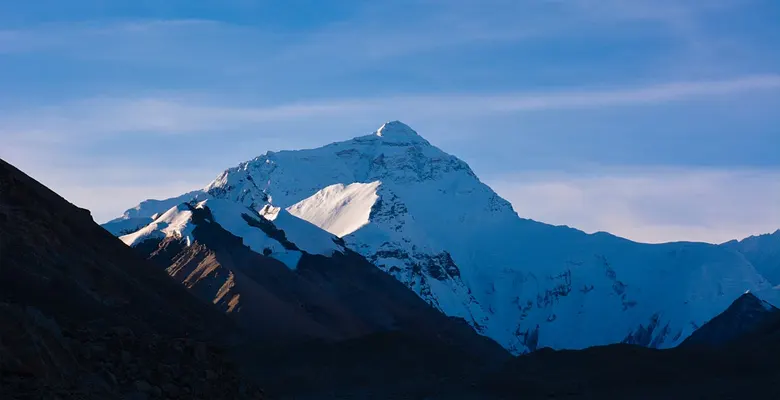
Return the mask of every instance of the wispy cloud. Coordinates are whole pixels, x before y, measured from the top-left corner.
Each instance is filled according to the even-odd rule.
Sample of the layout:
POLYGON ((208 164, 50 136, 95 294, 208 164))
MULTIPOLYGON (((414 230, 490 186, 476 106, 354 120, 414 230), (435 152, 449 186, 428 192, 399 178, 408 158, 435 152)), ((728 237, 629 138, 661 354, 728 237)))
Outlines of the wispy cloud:
POLYGON ((605 25, 612 26, 615 31, 643 27, 651 28, 656 35, 667 37, 678 45, 669 47, 667 68, 677 73, 692 74, 718 73, 736 68, 744 59, 759 58, 765 52, 760 46, 756 47, 758 41, 741 37, 728 29, 723 29, 724 21, 731 21, 734 17, 744 12, 753 12, 767 5, 763 0, 712 0, 708 1, 690 0, 561 0, 566 7, 587 15, 587 20, 594 26, 605 25))
POLYGON ((780 75, 766 75, 762 76, 741 77, 736 79, 713 81, 675 82, 644 87, 598 91, 576 91, 550 94, 497 96, 482 100, 490 100, 489 104, 496 110, 513 111, 578 108, 590 108, 610 106, 632 105, 676 101, 707 96, 726 95, 757 90, 775 90, 780 89, 780 75))
POLYGON ((116 217, 123 211, 149 198, 169 198, 204 186, 218 173, 218 169, 203 168, 197 165, 182 166, 167 164, 163 160, 155 164, 145 164, 140 162, 132 165, 117 165, 88 160, 80 165, 78 161, 71 160, 65 155, 44 150, 36 152, 29 148, 2 146, 9 153, 0 152, 0 157, 22 169, 26 173, 78 206, 90 210, 94 219, 101 223, 116 217))
MULTIPOLYGON (((221 169, 269 150, 310 147, 362 133, 345 129, 344 120, 366 129, 389 119, 466 119, 473 122, 507 114, 562 110, 625 107, 659 103, 696 101, 713 97, 780 91, 780 75, 761 75, 717 81, 675 82, 639 87, 602 90, 572 90, 547 93, 526 93, 471 95, 441 94, 351 99, 257 107, 226 105, 196 96, 168 96, 144 98, 98 98, 34 109, 8 110, 0 121, 0 156, 15 163, 80 206, 90 208, 101 222, 146 198, 171 196, 202 186, 221 169), (78 152, 66 149, 74 143, 81 146, 115 136, 129 137, 142 132, 147 134, 140 149, 154 147, 160 142, 153 137, 182 141, 151 156, 129 153, 124 163, 94 156, 80 163, 78 152), (223 153, 214 154, 196 142, 205 135, 226 141, 223 153), (261 138, 253 147, 231 145, 230 132, 240 132, 261 138), (165 157, 167 151, 178 153, 196 152, 182 165, 165 157), (295 123, 296 129, 272 129, 280 123, 295 123)), ((780 222, 776 204, 780 203, 780 189, 772 182, 780 182, 780 172, 713 170, 662 170, 621 172, 596 170, 595 175, 559 174, 509 175, 487 181, 514 203, 521 215, 548 222, 573 225, 589 231, 606 230, 638 240, 655 242, 673 239, 720 241, 770 230, 780 222)), ((474 136, 485 132, 466 129, 474 136)), ((436 143, 441 138, 428 137, 436 143)))
POLYGON ((722 12, 744 4, 744 0, 683 1, 619 0, 591 0, 505 1, 476 2, 470 1, 431 2, 427 1, 405 1, 401 7, 373 2, 364 4, 347 19, 336 19, 315 29, 294 32, 268 29, 255 26, 206 19, 156 19, 97 21, 79 21, 39 24, 11 30, 0 30, 0 53, 18 53, 39 51, 62 52, 88 58, 113 58, 151 64, 173 62, 178 58, 183 66, 196 58, 211 64, 219 59, 249 65, 259 70, 266 70, 284 64, 298 68, 308 60, 316 60, 320 69, 328 65, 354 69, 359 64, 383 62, 388 59, 474 44, 510 43, 532 39, 537 40, 559 36, 576 37, 614 29, 614 22, 652 22, 690 42, 702 43, 706 41, 699 20, 701 16, 716 11, 722 12))
MULTIPOLYGON (((770 152, 754 157, 759 146, 742 146, 733 159, 726 155, 739 133, 771 143, 771 127, 776 121, 770 105, 753 99, 780 99, 780 78, 770 18, 757 18, 763 25, 753 29, 725 27, 722 21, 762 11, 754 5, 768 0, 450 0, 400 0, 392 2, 357 2, 342 10, 300 19, 297 12, 275 6, 219 13, 225 20, 185 19, 198 12, 169 13, 166 20, 154 15, 121 15, 121 9, 83 16, 69 2, 71 20, 37 23, 33 17, 14 20, 34 22, 0 29, 0 58, 0 71, 0 153, 101 218, 119 213, 133 201, 173 194, 199 186, 220 169, 270 149, 310 147, 360 134, 388 119, 406 120, 434 143, 452 147, 480 168, 479 153, 491 152, 488 136, 505 144, 500 154, 514 162, 507 168, 538 167, 533 160, 520 165, 517 154, 545 161, 544 168, 562 162, 604 162, 600 145, 626 156, 610 158, 609 164, 623 162, 652 146, 658 153, 635 162, 673 162, 695 164, 715 154, 712 165, 739 163, 752 157, 759 164, 776 165, 770 152), (279 21, 274 11, 296 20, 290 27, 279 21), (679 132, 683 138, 666 146, 656 145, 679 132), (723 139, 694 144, 704 134, 723 139), (126 197, 128 204, 115 205, 112 197, 126 197), (713 109, 721 113, 708 121, 705 114, 713 109)), ((631 208, 611 223, 606 213, 596 223, 582 218, 591 214, 584 205, 576 214, 552 213, 551 221, 598 229, 624 229, 627 236, 640 235, 631 226, 647 228, 646 237, 707 238, 699 223, 675 228, 636 216, 646 215, 631 208)), ((617 183, 566 175, 520 187, 528 194, 550 193, 542 203, 523 206, 532 215, 568 195, 596 207, 595 194, 582 185, 629 187, 642 178, 622 176, 617 183)), ((674 179, 662 173, 653 173, 648 186, 674 179)), ((484 163, 486 172, 499 166, 492 153, 484 163)), ((721 236, 738 232, 736 218, 721 236)), ((712 183, 706 191, 720 195, 712 183)), ((757 183, 745 189, 756 193, 757 183)))
POLYGON ((130 39, 138 40, 168 38, 182 32, 205 31, 216 28, 224 29, 230 26, 215 21, 191 19, 176 19, 172 20, 130 20, 114 22, 72 22, 50 23, 14 29, 0 29, 0 54, 60 51, 64 50, 73 52, 104 47, 109 48, 111 43, 123 42, 127 44, 130 39))
POLYGON ((589 232, 606 231, 638 241, 655 243, 678 240, 718 243, 755 234, 773 232, 780 226, 780 169, 691 169, 671 168, 641 169, 626 167, 607 170, 592 170, 586 174, 552 172, 548 173, 518 174, 495 178, 487 182, 500 194, 512 202, 519 215, 545 222, 572 226, 589 232))
POLYGON ((289 121, 304 118, 339 118, 360 114, 363 118, 382 120, 384 116, 395 116, 415 119, 448 116, 483 116, 491 114, 626 106, 706 99, 713 97, 755 92, 780 90, 780 75, 761 75, 714 81, 677 82, 630 88, 616 88, 605 90, 576 90, 545 93, 521 93, 480 95, 458 94, 429 94, 352 99, 335 99, 319 102, 254 107, 250 106, 217 104, 193 101, 183 97, 141 98, 99 98, 17 112, 9 112, 0 125, 0 134, 8 138, 44 137, 69 139, 75 136, 108 135, 113 133, 148 132, 159 134, 173 134, 215 132, 222 133, 267 122, 289 121))
MULTIPOLYGON (((376 87, 378 82, 361 80, 366 75, 407 78, 416 85, 395 85, 377 92, 407 93, 415 87, 463 88, 453 83, 473 78, 489 85, 506 82, 503 86, 518 89, 534 85, 534 76, 554 76, 567 80, 591 69, 604 72, 599 81, 626 76, 648 76, 645 68, 654 67, 653 75, 662 79, 682 79, 705 76, 716 77, 773 70, 741 68, 760 58, 766 52, 745 50, 757 42, 708 25, 705 16, 722 14, 750 4, 752 0, 674 1, 633 0, 497 1, 478 2, 458 0, 443 2, 420 1, 364 2, 349 14, 317 20, 317 24, 300 29, 282 29, 276 24, 243 24, 238 21, 218 21, 194 19, 170 19, 77 21, 31 25, 0 32, 0 54, 26 57, 29 53, 44 54, 55 62, 70 62, 96 69, 98 74, 145 75, 143 86, 169 87, 230 85, 237 90, 250 85, 256 92, 287 99, 310 98, 315 91, 339 91, 336 96, 365 95, 367 91, 350 89, 361 86, 376 87), (614 59, 600 57, 607 47, 613 53, 629 52, 630 45, 647 50, 627 54, 626 63, 614 64, 614 59), (501 52, 492 64, 483 61, 488 49, 501 52), (560 60, 562 50, 579 60, 560 60), (721 42, 728 43, 728 50, 721 49, 721 42), (244 80, 243 86, 233 80, 244 80)), ((79 69, 53 71, 67 79, 75 76, 83 80, 79 69)), ((108 79, 101 84, 112 89, 123 81, 108 79)))

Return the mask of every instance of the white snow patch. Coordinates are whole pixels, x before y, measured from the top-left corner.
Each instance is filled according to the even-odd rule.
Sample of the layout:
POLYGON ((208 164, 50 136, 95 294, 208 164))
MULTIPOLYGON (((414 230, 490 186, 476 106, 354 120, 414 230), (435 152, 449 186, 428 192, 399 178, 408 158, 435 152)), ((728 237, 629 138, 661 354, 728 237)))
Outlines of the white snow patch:
POLYGON ((273 222, 276 227, 284 232, 288 240, 307 253, 331 256, 335 252, 342 252, 345 250, 335 242, 336 237, 307 221, 297 217, 284 210, 266 204, 260 212, 260 215, 273 222))
POLYGON ((143 201, 135 207, 126 211, 123 216, 115 220, 135 218, 149 218, 153 220, 157 219, 162 214, 171 208, 194 199, 201 199, 209 196, 202 191, 196 190, 173 198, 162 200, 151 199, 143 201))
MULTIPOLYGON (((336 251, 343 252, 344 248, 335 242, 336 237, 325 231, 276 207, 265 207, 260 215, 254 210, 234 201, 222 199, 208 199, 200 202, 194 207, 198 209, 208 208, 215 222, 228 232, 242 239, 243 244, 259 254, 264 254, 283 262, 291 269, 295 269, 302 256, 301 251, 288 250, 278 241, 268 236, 263 230, 248 223, 245 217, 259 221, 261 216, 273 222, 276 227, 284 232, 288 240, 296 245, 301 250, 309 253, 330 256, 336 251)), ((150 223, 136 232, 119 237, 123 242, 131 246, 135 246, 147 239, 160 239, 171 237, 185 240, 188 247, 195 241, 192 234, 195 226, 192 222, 192 212, 187 204, 183 203, 173 207, 150 223)), ((212 222, 207 217, 206 222, 212 222)))
POLYGON ((309 197, 287 208, 290 214, 307 221, 339 237, 343 237, 356 231, 368 223, 372 207, 378 199, 377 190, 381 184, 380 180, 368 183, 336 184, 328 186, 309 197))
POLYGON ((384 124, 375 132, 375 136, 385 141, 394 142, 420 142, 424 141, 411 127, 399 121, 391 121, 384 124))
POLYGON ((244 216, 257 220, 258 218, 254 211, 239 204, 228 200, 218 199, 209 199, 198 204, 197 208, 208 207, 215 221, 224 229, 234 235, 241 238, 244 244, 256 253, 265 254, 282 262, 291 269, 295 269, 302 255, 299 251, 285 249, 282 244, 268 236, 259 228, 249 225, 244 216))
POLYGON ((280 207, 275 207, 269 204, 266 204, 259 212, 260 215, 266 219, 272 221, 274 221, 277 217, 281 209, 280 207))
POLYGON ((145 227, 133 233, 119 237, 124 243, 130 246, 135 246, 148 239, 155 238, 163 238, 172 237, 185 240, 188 246, 193 242, 192 231, 195 227, 191 224, 192 212, 186 204, 180 204, 171 208, 145 227))

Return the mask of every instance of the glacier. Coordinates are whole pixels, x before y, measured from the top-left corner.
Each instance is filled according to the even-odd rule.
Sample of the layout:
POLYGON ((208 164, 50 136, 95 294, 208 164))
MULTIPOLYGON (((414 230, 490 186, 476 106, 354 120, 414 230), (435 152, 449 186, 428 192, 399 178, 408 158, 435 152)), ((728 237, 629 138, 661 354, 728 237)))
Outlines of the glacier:
MULTIPOLYGON (((226 170, 204 188, 173 199, 144 202, 105 226, 115 234, 120 226, 125 237, 141 221, 150 223, 129 235, 158 233, 165 222, 158 219, 178 203, 203 200, 237 206, 273 221, 289 236, 306 243, 310 250, 323 254, 338 250, 339 241, 406 285, 427 302, 447 315, 465 319, 476 331, 493 339, 517 355, 545 347, 573 349, 621 342, 659 348, 674 347, 748 290, 759 293, 772 287, 742 254, 727 247, 701 243, 641 244, 606 233, 587 234, 571 227, 550 225, 520 217, 508 202, 483 183, 465 162, 437 148, 404 123, 392 121, 367 135, 315 149, 271 152, 226 170)), ((240 238, 244 232, 231 231, 240 238)))

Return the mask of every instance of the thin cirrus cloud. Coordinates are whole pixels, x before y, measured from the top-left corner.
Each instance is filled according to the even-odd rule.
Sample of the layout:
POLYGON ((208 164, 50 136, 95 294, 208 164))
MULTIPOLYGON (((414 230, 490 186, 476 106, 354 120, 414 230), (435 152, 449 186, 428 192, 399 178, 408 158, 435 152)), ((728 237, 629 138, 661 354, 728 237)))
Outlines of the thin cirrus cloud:
POLYGON ((211 33, 225 34, 233 32, 226 30, 231 26, 217 21, 196 19, 178 19, 168 20, 149 19, 145 20, 130 20, 111 23, 93 22, 67 22, 43 24, 30 27, 11 29, 0 29, 0 54, 13 54, 64 51, 77 54, 98 48, 102 51, 108 50, 119 41, 127 45, 152 44, 154 40, 159 41, 170 40, 184 33, 192 34, 200 32, 201 35, 211 33))
POLYGON ((285 29, 271 30, 261 29, 264 14, 272 18, 277 7, 267 7, 266 12, 258 15, 257 24, 201 18, 153 18, 105 22, 79 20, 37 24, 17 29, 0 30, 0 53, 12 53, 61 49, 86 50, 98 44, 103 51, 112 49, 107 44, 118 41, 128 44, 161 45, 180 45, 209 34, 223 39, 238 39, 242 36, 256 40, 273 41, 281 39, 289 43, 277 54, 284 60, 322 56, 335 51, 353 53, 357 58, 380 59, 438 48, 488 41, 512 41, 556 34, 575 25, 579 28, 611 20, 655 19, 669 14, 666 10, 673 9, 698 10, 696 5, 654 4, 648 8, 646 0, 633 0, 635 4, 626 8, 622 2, 604 1, 604 7, 594 5, 588 0, 576 0, 568 2, 502 1, 486 2, 490 5, 455 0, 439 4, 422 1, 409 1, 403 8, 379 3, 367 3, 355 8, 352 13, 319 21, 316 27, 302 31, 285 29), (579 16, 571 11, 587 11, 579 16))
POLYGON ((56 12, 63 20, 37 20, 40 11, 22 1, 1 6, 0 22, 17 21, 0 29, 0 85, 8 89, 0 95, 0 154, 104 221, 143 199, 173 195, 202 186, 221 169, 269 150, 311 147, 365 133, 390 118, 406 121, 432 142, 465 159, 502 194, 514 202, 521 215, 589 230, 609 230, 636 240, 661 241, 678 239, 718 241, 776 229, 780 222, 772 207, 777 203, 773 127, 778 121, 772 111, 780 92, 772 0, 525 0, 449 1, 405 0, 397 2, 312 3, 308 17, 288 5, 248 9, 231 2, 137 9, 150 11, 127 15, 123 8, 107 5, 94 15, 71 3, 56 12), (635 168, 630 171, 600 170, 605 165, 635 168), (557 167, 556 174, 532 172, 557 167), (675 170, 656 169, 671 163, 675 170))
POLYGON ((774 170, 734 168, 654 168, 650 169, 625 168, 621 170, 592 171, 585 174, 566 174, 557 172, 509 175, 490 179, 488 183, 501 195, 510 201, 520 216, 555 224, 572 226, 590 232, 605 231, 640 242, 696 241, 719 243, 756 234, 773 232, 780 227, 780 171, 774 170))
MULTIPOLYGON (((230 165, 206 165, 197 173, 189 166, 157 166, 154 173, 119 165, 100 180, 83 168, 75 168, 61 153, 55 166, 47 152, 58 153, 59 143, 78 138, 88 141, 107 135, 142 131, 169 136, 197 132, 206 135, 224 136, 226 131, 253 129, 275 121, 309 121, 309 126, 314 126, 323 118, 338 119, 359 114, 361 119, 379 124, 388 115, 405 115, 419 118, 457 115, 474 120, 498 114, 638 105, 651 103, 692 102, 698 99, 780 89, 780 75, 760 75, 715 81, 677 82, 630 88, 585 91, 575 90, 545 94, 521 93, 493 95, 429 95, 328 101, 267 107, 236 107, 189 102, 182 97, 166 99, 95 99, 38 109, 32 116, 18 115, 2 122, 0 128, 4 143, 0 157, 23 161, 33 154, 37 157, 32 173, 76 204, 91 209, 96 219, 104 222, 141 200, 171 196, 203 186, 219 169, 230 165), (118 192, 124 200, 119 204, 111 200, 118 192)), ((520 215, 551 223, 571 225, 589 231, 604 230, 639 241, 693 240, 719 242, 756 233, 773 231, 780 220, 776 206, 780 201, 780 173, 773 170, 703 169, 645 170, 636 169, 626 172, 598 171, 587 174, 511 174, 489 177, 487 182, 514 204, 520 215)), ((302 147, 299 143, 287 143, 283 140, 277 143, 280 148, 302 147)))
POLYGON ((237 106, 189 101, 182 97, 140 98, 99 98, 73 102, 14 113, 0 124, 0 133, 7 137, 34 136, 68 139, 75 135, 104 134, 132 132, 152 132, 158 134, 175 134, 217 131, 244 128, 265 122, 286 121, 304 118, 340 118, 357 114, 367 118, 394 115, 413 120, 451 115, 479 117, 493 114, 572 109, 583 109, 677 102, 762 91, 777 91, 780 87, 780 75, 759 75, 712 81, 673 82, 646 86, 605 90, 576 90, 547 93, 523 93, 480 95, 441 94, 397 96, 357 99, 336 99, 319 102, 266 106, 237 106))

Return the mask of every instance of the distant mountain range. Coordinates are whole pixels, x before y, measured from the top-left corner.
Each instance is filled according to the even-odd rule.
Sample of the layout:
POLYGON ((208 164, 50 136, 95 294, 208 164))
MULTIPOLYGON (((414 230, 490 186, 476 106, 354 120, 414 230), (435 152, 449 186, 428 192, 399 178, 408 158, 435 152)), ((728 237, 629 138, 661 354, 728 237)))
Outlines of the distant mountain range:
POLYGON ((771 234, 765 234, 756 236, 752 236, 739 241, 735 240, 724 243, 722 246, 740 252, 755 268, 760 273, 770 282, 773 287, 780 285, 780 229, 771 234))
MULTIPOLYGON (((104 227, 167 268, 168 273, 202 297, 228 311, 267 317, 268 306, 291 294, 278 292, 292 285, 297 296, 307 296, 297 317, 267 329, 299 330, 325 337, 345 337, 371 331, 361 324, 389 327, 400 320, 397 314, 360 309, 371 296, 344 298, 340 291, 350 278, 343 270, 335 282, 324 265, 349 263, 361 266, 352 273, 366 274, 371 265, 388 274, 440 312, 464 320, 477 332, 493 339, 513 354, 522 354, 544 347, 569 350, 622 342, 656 348, 674 348, 747 291, 767 294, 780 278, 780 233, 721 245, 697 243, 640 244, 605 233, 587 234, 573 228, 549 225, 518 216, 510 204, 481 182, 465 162, 438 149, 405 124, 394 120, 368 135, 310 150, 270 152, 223 172, 207 187, 166 200, 147 200, 104 227), (324 296, 290 283, 273 284, 303 280, 338 296, 324 296), (326 309, 306 310, 316 304, 326 309)), ((379 281, 366 292, 382 292, 391 286, 379 281)))

